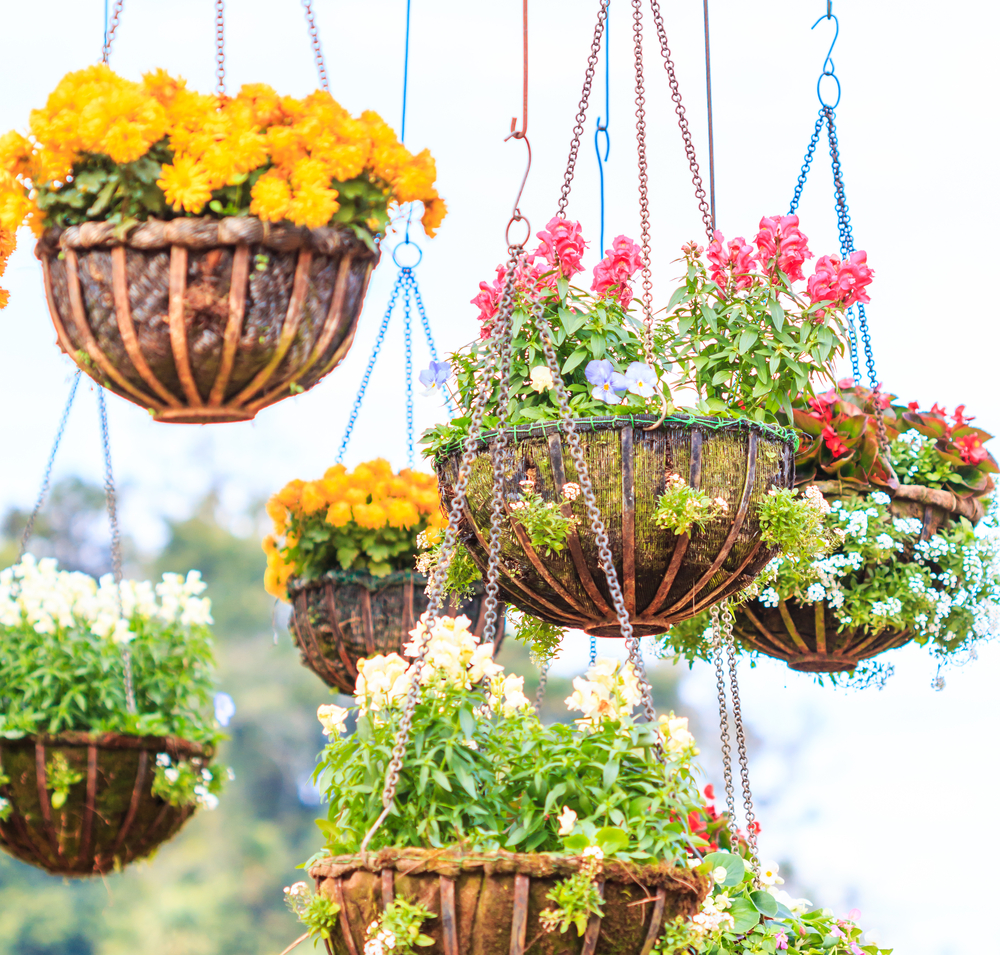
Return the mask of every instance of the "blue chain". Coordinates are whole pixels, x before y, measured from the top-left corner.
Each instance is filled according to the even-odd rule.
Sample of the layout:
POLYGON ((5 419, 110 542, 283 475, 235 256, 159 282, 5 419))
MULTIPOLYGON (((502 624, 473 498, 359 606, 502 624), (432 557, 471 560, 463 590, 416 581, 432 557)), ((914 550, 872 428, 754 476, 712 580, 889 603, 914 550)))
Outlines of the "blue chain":
MULTIPOLYGON (((599 253, 603 258, 605 249, 605 185, 604 164, 608 161, 610 150, 610 137, 608 131, 608 126, 610 110, 609 89, 609 64, 610 56, 609 33, 609 19, 605 19, 605 27, 604 49, 605 53, 605 107, 603 123, 601 116, 597 116, 594 137, 594 144, 598 162, 600 201, 600 240, 599 253), (605 138, 605 151, 602 159, 599 138, 602 132, 605 138)), ((609 10, 610 4, 605 9, 609 10)))
POLYGON ((411 314, 411 302, 410 287, 406 279, 412 277, 412 273, 407 269, 403 269, 400 274, 404 281, 404 328, 406 383, 406 419, 407 441, 407 457, 409 469, 414 469, 414 417, 413 384, 412 339, 411 314))
POLYGON ((789 215, 795 214, 801 200, 802 192, 806 182, 825 121, 825 113, 822 108, 811 137, 802 168, 799 175, 793 197, 789 209, 789 215))
POLYGON ((368 364, 359 389, 354 401, 351 412, 336 459, 337 464, 341 464, 354 428, 360 407, 368 386, 371 374, 381 347, 393 312, 400 288, 404 285, 405 280, 402 269, 393 286, 388 306, 380 327, 374 347, 369 358, 368 364))
POLYGON ((596 664, 597 658, 597 640, 596 636, 590 635, 590 642, 589 665, 591 668, 596 664))
MULTIPOLYGON (((420 317, 426 340, 432 360, 436 362, 439 361, 438 354, 432 334, 431 329, 416 279, 410 270, 410 275, 409 282, 420 317)), ((450 416, 454 416, 456 412, 451 399, 447 392, 444 392, 445 403, 450 416)))

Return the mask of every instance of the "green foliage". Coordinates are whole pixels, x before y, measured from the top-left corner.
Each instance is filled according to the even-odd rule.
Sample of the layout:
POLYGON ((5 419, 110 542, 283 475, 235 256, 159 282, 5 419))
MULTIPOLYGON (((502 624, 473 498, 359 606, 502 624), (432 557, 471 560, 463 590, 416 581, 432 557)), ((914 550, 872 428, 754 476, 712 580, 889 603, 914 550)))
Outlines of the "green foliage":
POLYGON ((326 522, 321 512, 292 518, 291 533, 297 536, 297 542, 284 548, 285 559, 297 566, 296 578, 304 581, 317 578, 331 569, 338 567, 343 570, 366 571, 377 578, 386 576, 394 571, 413 570, 416 539, 420 527, 403 528, 385 525, 378 528, 365 528, 351 520, 338 528, 326 522))
POLYGON ((513 625, 513 635, 516 640, 530 648, 532 661, 538 665, 542 665, 553 660, 557 655, 566 633, 565 629, 553 624, 536 618, 526 613, 513 611, 508 607, 507 618, 513 625))
POLYGON ((799 566, 814 558, 828 553, 836 541, 836 537, 824 526, 824 513, 829 507, 815 486, 811 486, 802 497, 795 489, 773 488, 759 503, 758 512, 762 541, 779 547, 785 556, 794 559, 794 563, 799 566))
MULTIPOLYGON (((453 595, 461 600, 471 597, 475 591, 475 586, 482 578, 481 572, 465 547, 456 546, 449 563, 444 585, 444 595, 453 595)), ((416 561, 417 571, 429 578, 440 557, 444 539, 440 531, 428 532, 418 535, 417 544, 421 549, 416 561), (428 542, 432 532, 435 538, 433 543, 428 542)))
POLYGON ((653 519, 656 526, 680 536, 689 534, 694 526, 701 528, 709 521, 729 510, 725 500, 721 498, 713 500, 701 490, 692 487, 678 475, 669 476, 664 493, 659 497, 653 519))
POLYGON ((685 248, 683 285, 670 298, 667 320, 653 327, 657 350, 669 355, 686 386, 694 388, 698 396, 698 412, 716 414, 737 411, 759 421, 792 419, 791 395, 812 396, 815 381, 824 377, 833 382, 829 368, 835 358, 844 353, 844 331, 839 311, 822 302, 806 306, 780 271, 772 283, 755 274, 749 288, 725 293, 709 278, 704 260, 691 246, 685 248))
POLYGON ((536 492, 532 481, 522 481, 523 494, 520 499, 510 502, 509 507, 513 512, 510 516, 511 521, 519 523, 524 527, 533 548, 549 558, 564 551, 567 536, 571 528, 579 523, 579 518, 563 514, 561 505, 554 501, 548 503, 536 492))
POLYGON ((225 767, 211 766, 201 767, 193 765, 190 761, 182 759, 175 764, 167 754, 159 754, 152 786, 152 792, 172 805, 178 807, 200 804, 212 809, 216 808, 219 802, 218 796, 222 789, 226 771, 225 767))
POLYGON ((546 898, 554 903, 557 908, 544 910, 540 914, 540 921, 547 931, 567 932, 571 925, 575 928, 579 937, 584 935, 591 914, 603 915, 603 899, 595 879, 596 871, 593 866, 584 866, 581 870, 561 881, 547 894, 546 898))
POLYGON ((48 790, 52 792, 50 802, 53 809, 60 809, 65 803, 71 787, 82 781, 85 777, 83 773, 72 769, 69 765, 64 754, 57 752, 48 761, 46 765, 46 785, 48 790))
POLYGON ((382 944, 382 951, 397 955, 414 955, 416 947, 427 947, 434 944, 434 939, 420 931, 425 920, 435 917, 433 913, 423 905, 409 901, 401 896, 397 896, 392 903, 386 906, 368 933, 368 938, 379 940, 382 944))
POLYGON ((331 900, 320 894, 312 893, 305 882, 298 882, 284 890, 286 904, 291 912, 295 915, 316 939, 330 940, 338 924, 339 906, 331 900))

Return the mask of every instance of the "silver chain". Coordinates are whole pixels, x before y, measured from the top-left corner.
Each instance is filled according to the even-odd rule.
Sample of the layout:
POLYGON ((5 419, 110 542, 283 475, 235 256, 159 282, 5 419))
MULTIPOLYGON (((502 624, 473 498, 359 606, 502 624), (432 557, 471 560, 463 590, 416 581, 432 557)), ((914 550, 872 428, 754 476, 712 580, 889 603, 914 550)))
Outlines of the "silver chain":
POLYGON ((740 703, 737 675, 735 641, 733 633, 733 612, 727 601, 721 612, 718 603, 711 608, 712 640, 720 714, 720 724, 727 806, 729 814, 729 824, 732 840, 732 851, 737 851, 739 831, 736 819, 734 791, 723 657, 727 657, 732 698, 733 718, 736 734, 744 810, 747 826, 746 838, 750 852, 755 884, 760 886, 760 867, 757 844, 755 818, 749 780, 747 747, 740 703))
POLYGON ((46 499, 51 486, 51 480, 54 461, 62 440, 70 412, 74 402, 81 376, 81 370, 76 370, 64 410, 59 423, 55 439, 45 468, 42 485, 34 507, 28 519, 21 538, 17 562, 20 563, 25 554, 32 535, 37 518, 46 499))
MULTIPOLYGON (((361 843, 360 852, 364 854, 370 841, 392 809, 407 745, 409 740, 414 712, 421 692, 420 677, 431 635, 443 606, 445 580, 458 540, 458 529, 462 519, 470 474, 477 457, 479 436, 488 400, 492 391, 495 373, 504 365, 505 357, 509 367, 515 277, 524 247, 512 247, 503 294, 481 377, 477 384, 469 427, 463 446, 463 454, 449 510, 449 520, 439 556, 427 588, 429 603, 424 630, 413 661, 411 677, 403 712, 386 775, 382 796, 383 810, 361 843)), ((483 643, 491 642, 495 634, 498 618, 496 575, 498 554, 493 552, 493 536, 491 532, 490 570, 494 579, 494 591, 487 589, 484 630, 481 639, 483 643)))
MULTIPOLYGON (((98 403, 105 472, 104 486, 111 533, 111 554, 113 578, 115 582, 119 618, 123 617, 121 586, 123 580, 121 541, 117 510, 117 497, 111 461, 107 413, 103 387, 98 386, 98 403)), ((121 644, 127 709, 130 714, 136 714, 137 708, 134 687, 131 653, 127 642, 121 644)))
POLYGON ((110 19, 106 24, 104 42, 102 49, 102 63, 107 66, 108 63, 112 44, 118 27, 123 6, 124 0, 116 0, 110 19))
POLYGON ((539 684, 535 695, 534 708, 536 713, 540 713, 546 692, 549 672, 551 664, 551 660, 546 660, 541 666, 539 674, 539 684))
POLYGON ((216 52, 215 56, 216 66, 216 95, 221 98, 225 95, 226 86, 225 81, 224 21, 224 0, 215 0, 215 40, 216 52))

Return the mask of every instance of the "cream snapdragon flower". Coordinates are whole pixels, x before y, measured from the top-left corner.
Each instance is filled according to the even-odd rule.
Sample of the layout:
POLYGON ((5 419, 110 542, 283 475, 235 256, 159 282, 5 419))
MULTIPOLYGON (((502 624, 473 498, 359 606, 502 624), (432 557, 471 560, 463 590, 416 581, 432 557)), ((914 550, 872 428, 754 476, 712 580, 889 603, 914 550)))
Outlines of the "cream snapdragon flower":
POLYGON ((588 670, 585 678, 578 677, 573 680, 574 692, 564 701, 568 709, 583 712, 583 718, 576 721, 579 726, 591 726, 603 719, 618 721, 629 716, 642 699, 641 687, 633 665, 629 662, 624 663, 608 658, 600 658, 588 670))
POLYGON ((323 735, 329 737, 342 735, 346 728, 346 721, 350 711, 335 704, 326 704, 318 706, 317 717, 323 728, 323 735))
POLYGON ((659 717, 660 732, 664 747, 668 754, 676 758, 688 758, 698 755, 699 751, 694 737, 688 730, 688 717, 677 717, 672 711, 668 714, 664 714, 659 717))
POLYGON ((381 654, 358 661, 358 675, 355 688, 355 698, 362 714, 369 709, 377 712, 395 701, 405 697, 409 687, 408 663, 395 652, 386 656, 381 654))

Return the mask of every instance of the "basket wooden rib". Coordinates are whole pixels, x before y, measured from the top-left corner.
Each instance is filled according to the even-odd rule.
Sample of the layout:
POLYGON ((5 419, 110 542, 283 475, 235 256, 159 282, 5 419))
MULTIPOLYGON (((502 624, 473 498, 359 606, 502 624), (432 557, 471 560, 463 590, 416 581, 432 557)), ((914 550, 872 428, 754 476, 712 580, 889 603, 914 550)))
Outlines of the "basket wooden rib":
POLYGON ((314 385, 340 362, 351 345, 371 271, 379 258, 343 227, 330 227, 314 230, 264 223, 254 218, 202 219, 182 218, 166 221, 148 220, 121 237, 106 221, 46 232, 35 249, 42 265, 47 302, 61 348, 87 373, 116 393, 150 410, 157 420, 194 423, 249 420, 263 407, 314 385), (261 253, 268 254, 268 265, 262 269, 256 264, 261 253))

